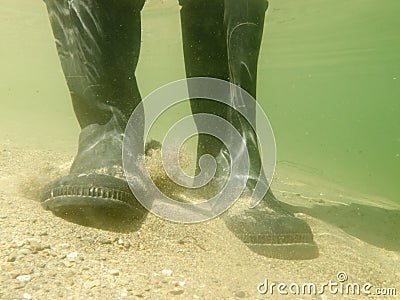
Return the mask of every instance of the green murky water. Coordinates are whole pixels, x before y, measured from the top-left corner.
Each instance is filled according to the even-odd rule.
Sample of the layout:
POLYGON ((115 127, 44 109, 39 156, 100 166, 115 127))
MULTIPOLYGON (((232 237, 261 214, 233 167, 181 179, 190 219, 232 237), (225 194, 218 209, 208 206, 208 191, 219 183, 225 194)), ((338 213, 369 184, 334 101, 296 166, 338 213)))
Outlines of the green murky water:
MULTIPOLYGON (((289 162, 309 171, 310 175, 321 176, 345 187, 365 194, 382 196, 400 204, 400 100, 400 2, 396 0, 387 0, 380 2, 369 0, 340 0, 336 1, 306 0, 272 1, 268 11, 259 69, 258 98, 270 119, 275 132, 278 150, 278 171, 280 163, 289 162)), ((1 108, 0 113, 0 141, 10 142, 27 147, 38 148, 75 153, 78 127, 72 111, 68 93, 56 53, 44 4, 40 1, 22 0, 3 0, 0 4, 0 77, 1 108)), ((161 85, 184 77, 178 5, 172 0, 159 5, 149 6, 143 10, 143 46, 138 71, 138 79, 143 96, 161 85)))

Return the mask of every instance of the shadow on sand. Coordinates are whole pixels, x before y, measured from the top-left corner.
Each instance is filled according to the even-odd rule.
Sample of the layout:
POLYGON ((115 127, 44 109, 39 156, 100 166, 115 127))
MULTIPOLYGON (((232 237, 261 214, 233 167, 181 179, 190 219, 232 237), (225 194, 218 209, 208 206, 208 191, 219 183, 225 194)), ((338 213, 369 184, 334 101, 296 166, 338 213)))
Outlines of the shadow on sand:
POLYGON ((301 212, 326 222, 332 225, 340 228, 347 233, 368 243, 378 247, 393 251, 400 251, 400 211, 376 207, 357 204, 353 203, 348 205, 338 205, 332 206, 316 205, 310 208, 302 207, 295 207, 295 212, 301 212))

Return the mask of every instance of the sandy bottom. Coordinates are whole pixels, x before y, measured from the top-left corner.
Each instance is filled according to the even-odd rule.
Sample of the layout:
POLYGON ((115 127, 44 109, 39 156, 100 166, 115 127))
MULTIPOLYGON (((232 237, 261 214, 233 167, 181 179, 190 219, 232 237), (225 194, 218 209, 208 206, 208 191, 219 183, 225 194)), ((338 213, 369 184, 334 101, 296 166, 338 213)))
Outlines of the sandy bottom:
MULTIPOLYGON (((170 223, 149 215, 139 229, 127 228, 124 232, 108 231, 85 227, 67 222, 42 209, 36 199, 38 187, 46 181, 62 173, 73 157, 51 152, 26 150, 4 143, 0 148, 0 226, 1 230, 0 253, 0 299, 89 299, 165 299, 174 297, 184 299, 234 299, 238 298, 259 299, 329 299, 358 298, 353 295, 330 294, 327 290, 321 295, 280 295, 275 288, 272 294, 260 294, 256 287, 267 278, 269 282, 292 284, 314 283, 318 286, 330 280, 338 283, 337 272, 345 272, 349 279, 343 283, 372 284, 371 293, 375 293, 375 288, 397 288, 399 294, 400 211, 398 207, 382 199, 351 194, 325 182, 317 176, 287 162, 280 162, 273 187, 277 196, 284 201, 297 206, 299 216, 307 221, 313 230, 320 253, 317 259, 301 261, 289 261, 266 258, 251 252, 229 231, 219 219, 196 225, 183 225, 170 223)), ((369 295, 370 299, 395 298, 390 296, 369 295)))

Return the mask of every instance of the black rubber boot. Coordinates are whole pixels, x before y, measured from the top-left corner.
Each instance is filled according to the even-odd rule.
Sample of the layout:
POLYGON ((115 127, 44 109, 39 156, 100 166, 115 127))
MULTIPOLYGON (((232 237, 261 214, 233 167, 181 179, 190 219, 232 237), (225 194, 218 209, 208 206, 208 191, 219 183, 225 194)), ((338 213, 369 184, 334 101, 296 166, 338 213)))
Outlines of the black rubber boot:
MULTIPOLYGON (((224 0, 180 0, 181 8, 181 24, 185 66, 187 78, 198 77, 207 77, 216 78, 229 81, 229 67, 227 57, 227 52, 226 33, 223 16, 224 14, 224 0)), ((219 163, 225 161, 224 158, 229 160, 226 149, 222 143, 217 139, 209 135, 203 134, 198 135, 197 154, 197 158, 205 154, 209 154, 219 160, 217 167, 217 174, 224 174, 223 164, 219 163)), ((193 114, 204 113, 216 115, 222 118, 226 119, 228 115, 228 111, 229 107, 221 103, 215 101, 204 99, 192 99, 190 100, 191 110, 193 114)), ((220 176, 215 176, 210 183, 204 188, 198 191, 194 190, 198 197, 203 198, 209 198, 215 195, 215 191, 219 189, 220 181, 220 176)), ((196 175, 201 171, 198 164, 199 159, 197 159, 196 170, 196 175)), ((225 92, 229 95, 229 89, 225 92)))
POLYGON ((125 127, 132 112, 141 99, 135 76, 135 71, 139 56, 141 36, 140 12, 145 0, 83 0, 77 1, 55 0, 46 0, 47 7, 59 56, 71 96, 74 109, 81 128, 78 151, 70 170, 70 174, 51 183, 43 189, 42 200, 43 206, 61 217, 90 226, 101 226, 108 217, 121 220, 126 217, 140 219, 147 213, 133 196, 125 179, 122 164, 122 143, 125 127))
MULTIPOLYGON (((213 77, 229 81, 243 88, 255 98, 256 94, 257 65, 263 31, 265 13, 269 3, 265 0, 182 0, 181 18, 186 71, 188 77, 213 77)), ((308 259, 318 256, 318 249, 313 240, 313 235, 309 226, 302 220, 296 217, 288 211, 289 206, 278 201, 270 190, 258 206, 224 214, 224 220, 228 228, 253 251, 264 256, 286 259, 308 259)), ((262 167, 255 132, 248 123, 238 112, 215 101, 206 101, 198 99, 191 99, 192 113, 212 113, 225 118, 238 130, 245 139, 250 158, 251 168, 247 183, 247 187, 244 194, 251 195, 262 167)), ((213 137, 200 135, 197 158, 206 153, 215 156, 217 161, 222 161, 219 157, 229 157, 226 148, 213 137)), ((231 98, 234 106, 240 105, 242 100, 239 94, 231 98)), ((255 106, 245 105, 250 115, 255 115, 255 106)))

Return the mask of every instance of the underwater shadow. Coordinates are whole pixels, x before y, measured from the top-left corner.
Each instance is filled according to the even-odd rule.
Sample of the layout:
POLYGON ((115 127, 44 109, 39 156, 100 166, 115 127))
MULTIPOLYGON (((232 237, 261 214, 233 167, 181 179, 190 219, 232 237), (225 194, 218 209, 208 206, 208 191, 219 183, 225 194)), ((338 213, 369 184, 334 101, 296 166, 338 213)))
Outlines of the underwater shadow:
POLYGON ((88 227, 114 232, 125 233, 134 232, 139 230, 146 217, 147 213, 140 215, 140 218, 129 210, 125 211, 108 209, 109 210, 100 209, 96 210, 92 208, 91 209, 89 214, 88 211, 84 211, 81 213, 75 210, 73 213, 57 212, 53 212, 54 215, 63 219, 68 222, 88 227))
POLYGON ((338 205, 332 206, 316 205, 309 208, 296 206, 296 212, 301 212, 322 220, 341 229, 347 233, 368 243, 378 247, 393 251, 400 251, 400 211, 376 207, 357 204, 352 203, 348 205, 338 205))

